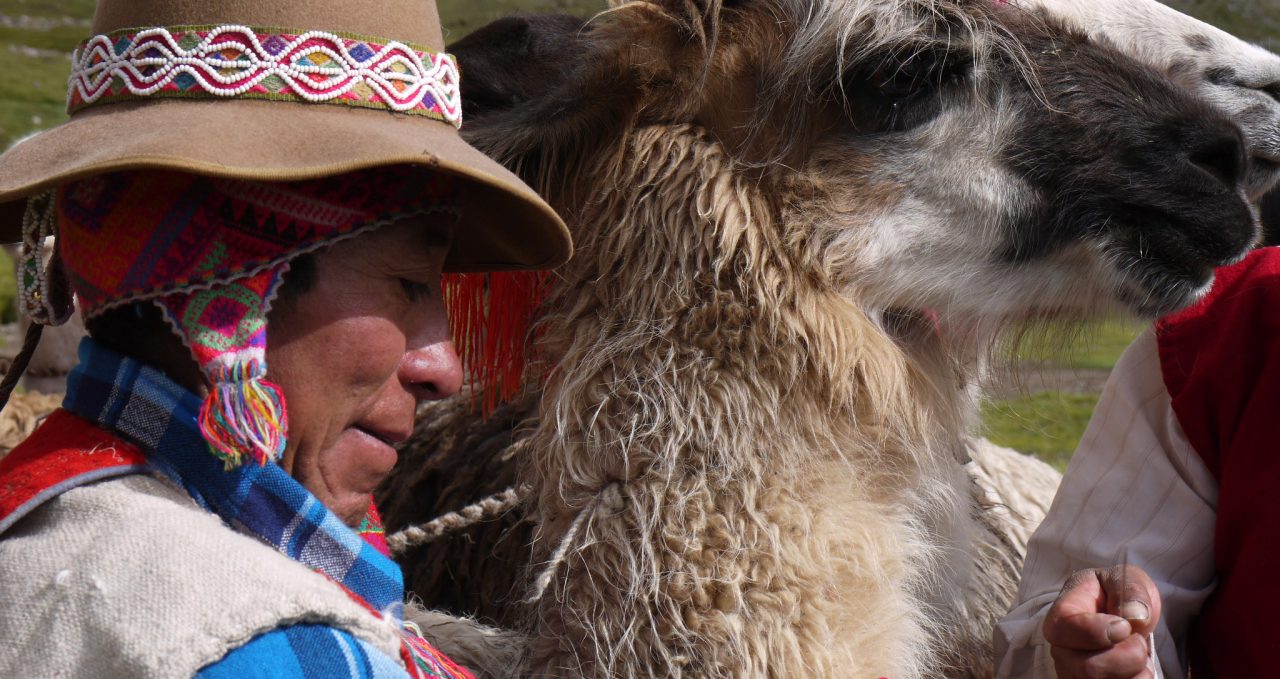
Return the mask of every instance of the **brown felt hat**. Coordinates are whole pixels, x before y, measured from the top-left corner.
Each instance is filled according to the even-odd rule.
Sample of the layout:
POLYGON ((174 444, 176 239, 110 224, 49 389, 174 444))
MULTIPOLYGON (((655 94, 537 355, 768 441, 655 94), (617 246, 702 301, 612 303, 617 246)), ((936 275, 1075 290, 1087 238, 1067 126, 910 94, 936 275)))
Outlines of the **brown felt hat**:
MULTIPOLYGON (((408 164, 429 167, 462 179, 464 221, 446 266, 452 271, 471 271, 551 268, 567 260, 573 250, 566 226, 550 207, 516 176, 463 141, 452 121, 424 110, 439 97, 426 96, 415 111, 382 104, 374 88, 362 83, 362 97, 305 98, 277 77, 272 92, 223 93, 168 91, 140 93, 121 88, 118 76, 107 95, 93 101, 73 100, 71 120, 19 143, 0 156, 0 241, 19 241, 24 199, 69 181, 101 173, 146 168, 175 170, 204 175, 268 181, 304 180, 386 165, 408 164)), ((353 40, 361 58, 382 46, 398 44, 419 54, 430 70, 432 55, 443 51, 443 38, 434 0, 99 0, 91 31, 121 55, 142 29, 163 28, 174 36, 187 36, 182 48, 190 48, 199 32, 234 26, 245 36, 314 36, 333 42, 353 40)), ((335 77, 324 51, 314 51, 297 78, 350 77, 357 63, 335 77)), ((404 59, 380 82, 405 88, 404 59)), ((256 65, 266 53, 255 47, 231 56, 256 65)), ((139 55, 167 57, 162 52, 139 55)))

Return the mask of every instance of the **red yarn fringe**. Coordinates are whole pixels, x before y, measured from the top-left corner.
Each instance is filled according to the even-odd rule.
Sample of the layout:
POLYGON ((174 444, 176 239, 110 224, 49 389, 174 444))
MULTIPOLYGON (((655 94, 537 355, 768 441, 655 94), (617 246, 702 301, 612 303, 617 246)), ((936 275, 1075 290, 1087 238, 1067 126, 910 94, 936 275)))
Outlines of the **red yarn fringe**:
POLYGON ((463 274, 445 274, 442 282, 444 299, 451 323, 452 333, 472 390, 473 404, 478 402, 485 417, 519 393, 526 364, 530 333, 536 313, 543 300, 547 271, 530 272, 503 272, 463 274))

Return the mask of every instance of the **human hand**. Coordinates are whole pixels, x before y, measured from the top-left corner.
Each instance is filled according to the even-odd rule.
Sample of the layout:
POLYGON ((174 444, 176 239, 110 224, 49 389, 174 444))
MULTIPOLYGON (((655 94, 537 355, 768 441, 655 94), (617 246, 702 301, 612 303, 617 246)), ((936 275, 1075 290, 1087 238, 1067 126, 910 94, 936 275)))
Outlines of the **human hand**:
POLYGON ((1108 568, 1078 571, 1070 577, 1046 617, 1043 628, 1044 637, 1049 644, 1059 679, 1155 679, 1149 662, 1148 635, 1155 627, 1161 612, 1160 595, 1154 583, 1142 569, 1135 566, 1116 566, 1108 568))

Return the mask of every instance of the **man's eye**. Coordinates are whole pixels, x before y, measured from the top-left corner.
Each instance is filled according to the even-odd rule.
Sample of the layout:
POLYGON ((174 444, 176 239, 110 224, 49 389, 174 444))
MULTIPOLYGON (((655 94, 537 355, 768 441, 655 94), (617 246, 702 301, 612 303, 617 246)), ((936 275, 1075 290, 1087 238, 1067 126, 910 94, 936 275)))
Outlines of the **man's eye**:
POLYGON ((400 283, 402 288, 409 299, 415 301, 431 298, 432 289, 430 285, 422 282, 409 279, 401 278, 400 283))

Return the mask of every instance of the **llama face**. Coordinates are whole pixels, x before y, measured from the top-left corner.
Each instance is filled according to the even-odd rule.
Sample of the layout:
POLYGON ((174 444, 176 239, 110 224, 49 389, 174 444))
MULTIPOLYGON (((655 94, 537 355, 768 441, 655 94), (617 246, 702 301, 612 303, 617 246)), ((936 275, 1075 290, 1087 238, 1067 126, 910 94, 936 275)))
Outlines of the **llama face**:
POLYGON ((1091 36, 1105 40, 1126 54, 1154 67, 1188 89, 1202 96, 1231 116, 1242 127, 1251 161, 1246 184, 1251 199, 1257 199, 1280 180, 1280 56, 1242 40, 1152 0, 1130 0, 1120 3, 1103 0, 1018 0, 1018 4, 1041 8, 1091 36))
POLYGON ((1116 302, 1141 315, 1159 315, 1188 304, 1209 288, 1213 268, 1236 260, 1256 238, 1256 219, 1246 200, 1247 159, 1242 131, 1225 115, 1150 68, 1052 23, 996 13, 991 28, 1013 38, 983 53, 981 33, 958 41, 955 19, 919 35, 917 44, 868 59, 843 75, 844 108, 854 112, 815 143, 806 168, 831 190, 820 208, 809 205, 796 210, 826 215, 817 222, 834 278, 852 294, 876 307, 924 308, 964 320, 1090 313, 1116 302))
MULTIPOLYGON (((569 217, 598 196, 653 188, 612 184, 601 159, 613 158, 646 127, 686 125, 717 141, 772 208, 751 229, 772 229, 796 247, 791 271, 807 268, 872 308, 906 307, 967 316, 998 317, 1089 312, 1116 302, 1142 314, 1159 314, 1190 302, 1208 287, 1214 267, 1233 260, 1256 239, 1256 219, 1244 199, 1246 162, 1242 133, 1229 118, 1161 73, 1044 16, 982 0, 877 3, 871 0, 721 0, 689 2, 627 2, 588 25, 566 19, 514 19, 494 24, 453 47, 468 73, 464 86, 471 141, 524 173, 569 217)), ((609 225, 579 222, 577 237, 609 225)), ((682 226, 627 224, 618 228, 678 228, 682 226)))

